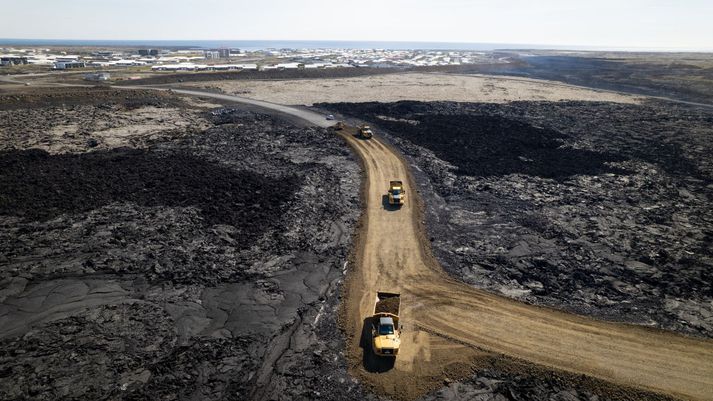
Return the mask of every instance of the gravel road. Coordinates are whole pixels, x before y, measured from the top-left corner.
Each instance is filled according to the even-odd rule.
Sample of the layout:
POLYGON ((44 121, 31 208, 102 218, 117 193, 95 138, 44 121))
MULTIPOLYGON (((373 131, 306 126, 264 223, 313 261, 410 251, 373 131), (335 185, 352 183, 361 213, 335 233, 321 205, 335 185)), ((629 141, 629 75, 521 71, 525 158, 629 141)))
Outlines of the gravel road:
POLYGON ((413 180, 405 163, 393 150, 376 139, 365 141, 348 136, 350 143, 362 158, 368 176, 366 224, 358 245, 356 262, 347 279, 346 317, 348 333, 362 333, 364 318, 370 314, 375 290, 402 292, 401 322, 405 325, 400 353, 392 370, 376 373, 380 367, 369 363, 359 363, 369 351, 359 334, 352 337, 349 350, 354 374, 373 385, 379 392, 398 398, 414 398, 421 392, 440 386, 446 376, 469 375, 468 367, 479 357, 474 347, 566 371, 585 374, 611 382, 696 399, 709 399, 713 391, 713 342, 635 326, 603 322, 546 308, 529 305, 483 291, 455 281, 445 274, 430 253, 430 246, 424 236, 421 211, 413 180), (393 178, 406 181, 411 201, 396 211, 390 208, 383 201, 388 184, 393 178))

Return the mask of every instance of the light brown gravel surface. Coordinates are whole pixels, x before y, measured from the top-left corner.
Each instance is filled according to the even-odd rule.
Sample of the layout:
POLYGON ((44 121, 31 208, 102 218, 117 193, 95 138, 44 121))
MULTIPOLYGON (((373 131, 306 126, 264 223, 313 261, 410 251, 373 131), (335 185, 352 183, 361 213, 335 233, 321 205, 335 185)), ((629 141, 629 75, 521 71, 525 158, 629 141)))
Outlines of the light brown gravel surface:
POLYGON ((492 102, 498 103, 521 100, 549 101, 574 100, 608 101, 622 103, 638 103, 637 97, 561 84, 548 81, 485 76, 472 76, 422 73, 404 73, 333 79, 310 79, 271 81, 216 81, 185 84, 186 87, 219 89, 228 94, 283 104, 300 105, 309 105, 320 102, 366 102, 371 101, 390 102, 402 100, 437 101, 492 102))

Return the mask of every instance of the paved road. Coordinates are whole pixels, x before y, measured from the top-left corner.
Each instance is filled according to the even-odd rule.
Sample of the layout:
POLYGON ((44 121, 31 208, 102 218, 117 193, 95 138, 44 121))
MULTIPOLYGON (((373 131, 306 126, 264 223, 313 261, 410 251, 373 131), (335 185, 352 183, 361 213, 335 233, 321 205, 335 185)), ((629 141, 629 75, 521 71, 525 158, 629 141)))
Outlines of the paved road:
MULTIPOLYGON (((312 111, 289 106, 258 100, 230 95, 226 95, 185 89, 171 89, 174 93, 212 98, 220 100, 229 101, 252 105, 275 111, 302 119, 310 124, 320 127, 328 127, 334 125, 334 121, 326 120, 326 116, 312 111)), ((131 87, 134 88, 145 89, 145 87, 131 87)), ((154 88, 152 89, 163 90, 163 88, 154 88)))
MULTIPOLYGON (((172 88, 165 86, 160 87, 142 86, 132 86, 120 85, 122 86, 111 86, 116 89, 144 90, 148 89, 160 91, 170 91, 181 94, 200 97, 206 97, 221 100, 252 105, 292 116, 302 120, 312 125, 320 127, 328 127, 334 125, 334 121, 327 120, 325 115, 308 110, 249 98, 195 90, 172 88)), ((19 76, 9 75, 0 75, 0 81, 16 84, 24 84, 24 81, 19 81, 18 77, 32 77, 48 75, 52 73, 38 73, 19 76)), ((81 84, 49 83, 44 85, 58 86, 81 87, 92 87, 95 85, 87 84, 81 84)))

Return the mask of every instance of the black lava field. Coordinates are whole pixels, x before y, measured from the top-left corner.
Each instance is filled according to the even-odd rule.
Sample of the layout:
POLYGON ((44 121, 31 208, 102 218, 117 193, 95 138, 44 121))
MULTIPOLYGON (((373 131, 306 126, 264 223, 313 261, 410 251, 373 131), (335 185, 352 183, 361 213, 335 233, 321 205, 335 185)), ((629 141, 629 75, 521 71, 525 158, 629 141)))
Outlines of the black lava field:
POLYGON ((670 329, 705 336, 713 336, 713 212, 713 157, 713 114, 708 111, 653 102, 642 105, 587 102, 519 102, 496 104, 403 101, 394 103, 323 104, 319 106, 373 124, 380 133, 408 156, 426 204, 427 226, 437 256, 448 272, 468 283, 529 302, 562 308, 576 313, 670 329))

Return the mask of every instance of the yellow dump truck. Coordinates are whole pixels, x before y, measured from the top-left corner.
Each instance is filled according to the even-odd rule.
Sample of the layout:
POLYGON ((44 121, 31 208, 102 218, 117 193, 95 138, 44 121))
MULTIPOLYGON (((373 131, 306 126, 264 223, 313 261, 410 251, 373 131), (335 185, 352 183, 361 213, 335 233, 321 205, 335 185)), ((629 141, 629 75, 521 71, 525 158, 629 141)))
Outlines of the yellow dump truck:
POLYGON ((373 137, 373 133, 369 125, 361 125, 358 132, 359 136, 364 139, 369 139, 373 137))
POLYGON ((400 206, 405 203, 405 192, 402 181, 390 181, 388 193, 388 199, 390 205, 400 206))
POLYGON ((377 292, 373 316, 372 317, 372 346, 374 354, 385 357, 396 357, 399 351, 401 326, 399 326, 400 293, 377 292))

